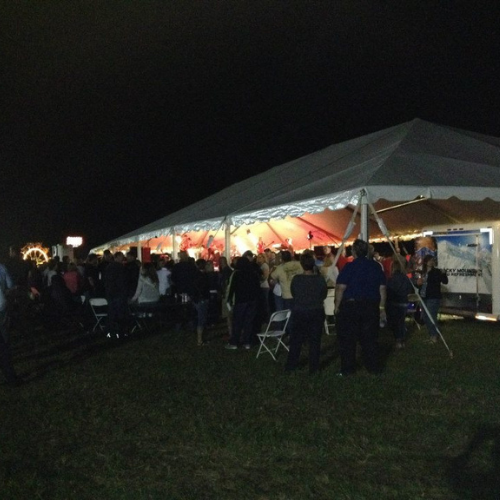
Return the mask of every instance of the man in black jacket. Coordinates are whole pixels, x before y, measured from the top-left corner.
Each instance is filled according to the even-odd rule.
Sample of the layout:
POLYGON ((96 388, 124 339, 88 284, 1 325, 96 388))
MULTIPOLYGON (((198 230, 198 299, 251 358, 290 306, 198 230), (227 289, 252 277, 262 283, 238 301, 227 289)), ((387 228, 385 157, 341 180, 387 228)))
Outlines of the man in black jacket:
POLYGON ((179 262, 174 265, 172 269, 171 280, 176 294, 187 294, 191 299, 195 293, 195 283, 197 276, 197 268, 194 262, 189 257, 188 253, 185 251, 179 251, 179 262))
POLYGON ((260 279, 250 261, 246 258, 242 257, 238 261, 229 286, 228 297, 228 304, 233 305, 233 313, 232 334, 228 344, 226 346, 227 349, 237 349, 240 342, 240 335, 242 344, 245 349, 250 349, 258 301, 260 296, 260 279))

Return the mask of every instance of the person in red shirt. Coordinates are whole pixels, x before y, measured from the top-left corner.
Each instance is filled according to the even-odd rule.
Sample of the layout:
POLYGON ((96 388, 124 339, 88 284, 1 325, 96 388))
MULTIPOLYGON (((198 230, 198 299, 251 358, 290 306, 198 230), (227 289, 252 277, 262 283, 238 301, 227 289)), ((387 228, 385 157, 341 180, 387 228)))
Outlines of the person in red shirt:
POLYGON ((347 263, 352 262, 353 258, 351 257, 347 257, 346 255, 346 251, 345 247, 344 247, 337 261, 337 267, 339 271, 340 272, 347 263))
POLYGON ((83 279, 78 270, 76 264, 72 262, 68 264, 68 270, 64 273, 63 278, 67 288, 69 289, 72 295, 76 295, 80 293, 82 286, 83 279))

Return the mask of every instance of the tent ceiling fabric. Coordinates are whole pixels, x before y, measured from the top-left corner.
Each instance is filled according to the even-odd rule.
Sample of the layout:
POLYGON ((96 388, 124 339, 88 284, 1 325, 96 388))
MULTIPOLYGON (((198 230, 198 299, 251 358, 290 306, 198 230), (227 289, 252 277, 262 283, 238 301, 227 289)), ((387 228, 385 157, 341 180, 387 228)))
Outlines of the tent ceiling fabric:
MULTIPOLYGON (((500 203, 500 139, 471 132, 433 124, 419 119, 335 145, 276 167, 231 186, 211 196, 98 247, 93 251, 148 240, 155 237, 179 233, 198 231, 220 231, 224 223, 240 226, 300 217, 304 220, 294 222, 300 231, 304 231, 304 221, 308 221, 332 234, 342 236, 352 213, 345 208, 357 204, 360 191, 364 189, 369 200, 378 210, 424 196, 427 201, 385 212, 382 217, 388 229, 397 232, 416 231, 434 224, 471 222, 498 219, 500 203)), ((375 224, 372 235, 381 233, 375 224)))

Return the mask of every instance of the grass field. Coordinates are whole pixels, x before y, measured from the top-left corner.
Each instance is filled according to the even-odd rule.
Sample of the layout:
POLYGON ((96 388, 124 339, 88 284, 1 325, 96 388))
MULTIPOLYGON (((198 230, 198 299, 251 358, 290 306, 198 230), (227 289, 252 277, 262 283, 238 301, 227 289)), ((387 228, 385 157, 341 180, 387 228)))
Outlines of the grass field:
POLYGON ((390 333, 382 330, 381 343, 385 361, 384 375, 375 377, 360 369, 358 375, 345 379, 334 377, 340 366, 335 337, 323 337, 322 373, 311 377, 306 369, 285 375, 283 354, 276 363, 269 356, 255 359, 256 349, 247 352, 223 350, 222 327, 210 329, 211 345, 197 348, 194 333, 166 329, 136 336, 120 344, 78 331, 40 331, 12 332, 16 369, 30 381, 16 390, 0 385, 0 499, 367 499, 500 499, 500 378, 499 355, 500 328, 497 324, 446 320, 441 329, 455 357, 451 360, 443 344, 427 345, 425 331, 413 328, 406 350, 393 352, 390 333))

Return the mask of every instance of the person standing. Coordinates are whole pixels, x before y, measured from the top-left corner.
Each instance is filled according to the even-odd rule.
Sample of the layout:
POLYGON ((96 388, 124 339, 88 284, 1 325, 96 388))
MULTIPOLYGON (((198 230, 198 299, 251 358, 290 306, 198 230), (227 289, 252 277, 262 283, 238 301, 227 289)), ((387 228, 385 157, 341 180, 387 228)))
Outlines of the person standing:
POLYGON ((15 387, 22 384, 24 382, 17 375, 13 366, 8 335, 8 321, 7 300, 6 295, 8 290, 13 288, 13 282, 5 266, 0 263, 0 368, 3 373, 7 383, 10 386, 15 387))
POLYGON ((126 333, 126 329, 128 317, 127 276, 125 268, 123 264, 124 255, 121 251, 114 254, 114 260, 108 263, 104 272, 104 284, 106 296, 108 303, 108 319, 109 331, 108 336, 117 338, 126 333))
POLYGON ((227 335, 224 335, 224 339, 228 341, 231 336, 232 328, 232 314, 228 307, 227 296, 229 288, 229 285, 233 271, 233 267, 229 266, 226 256, 221 256, 219 262, 219 270, 220 286, 222 298, 221 316, 225 320, 227 325, 228 331, 227 335))
POLYGON ((256 332, 260 332, 262 324, 267 322, 269 319, 269 295, 270 287, 269 282, 270 270, 264 253, 259 253, 256 258, 256 261, 260 268, 260 280, 261 294, 258 305, 258 311, 256 317, 256 332))
POLYGON ((336 320, 341 362, 340 376, 346 376, 356 373, 356 347, 358 340, 362 348, 362 353, 365 366, 370 373, 380 373, 381 369, 378 348, 378 335, 381 319, 385 321, 386 281, 384 273, 379 263, 367 258, 369 246, 367 242, 358 239, 353 243, 352 250, 354 260, 346 264, 339 274, 336 285, 335 306, 336 320))
POLYGON ((20 249, 14 245, 9 248, 9 257, 5 262, 4 266, 11 279, 12 286, 9 292, 9 320, 11 324, 16 324, 25 313, 29 305, 28 288, 28 282, 30 267, 29 262, 23 259, 20 249))
POLYGON ((290 337, 290 348, 286 364, 285 371, 294 371, 298 366, 302 345, 306 339, 309 344, 309 373, 313 374, 319 370, 321 339, 325 316, 323 303, 328 291, 325 279, 320 274, 314 274, 315 260, 313 255, 306 253, 300 257, 300 263, 304 272, 293 277, 291 284, 291 293, 293 297, 292 315, 291 317, 292 323, 290 337))
POLYGON ((171 272, 167 266, 167 262, 163 257, 158 261, 157 268, 157 272, 159 283, 159 288, 160 296, 164 298, 172 293, 171 292, 170 288, 171 286, 170 280, 171 272))
POLYGON ((82 288, 82 275, 78 271, 76 264, 71 261, 68 265, 66 272, 62 276, 65 284, 68 289, 71 293, 73 297, 78 298, 79 301, 82 288))
POLYGON ((135 295, 138 286, 140 274, 141 264, 136 257, 134 252, 130 251, 126 253, 124 266, 126 274, 127 288, 127 298, 130 299, 135 295))
POLYGON ((261 292, 259 275, 254 270, 253 266, 247 258, 243 257, 237 261, 229 286, 228 295, 227 300, 228 304, 234 304, 232 317, 233 319, 231 335, 229 342, 226 346, 227 349, 237 349, 240 342, 240 335, 244 349, 251 349, 251 344, 258 301, 260 297, 261 292))
POLYGON ((204 338, 204 332, 207 324, 208 318, 210 294, 210 286, 208 273, 206 271, 207 261, 204 259, 199 259, 194 263, 196 264, 197 272, 195 279, 194 290, 192 297, 191 297, 196 314, 197 346, 203 346, 207 344, 204 338))
POLYGON ((99 277, 98 260, 97 255, 90 253, 87 257, 84 267, 84 286, 83 284, 84 293, 87 299, 94 297, 97 297, 97 292, 103 288, 102 286, 99 286, 100 279, 99 277))
POLYGON ((107 266, 114 260, 114 256, 113 255, 109 249, 105 249, 107 250, 104 250, 102 258, 98 265, 99 272, 101 275, 101 279, 103 279, 107 266))
MULTIPOLYGON (((198 274, 198 270, 194 261, 184 249, 179 252, 179 261, 173 266, 171 274, 171 283, 175 294, 181 301, 181 296, 187 296, 192 299, 196 292, 196 282, 198 274)), ((190 302, 188 308, 188 303, 184 303, 184 307, 176 309, 176 328, 179 329, 184 323, 189 330, 194 327, 194 311, 190 302)))
POLYGON ((20 249, 12 245, 9 249, 9 257, 6 261, 4 266, 8 273, 12 282, 12 288, 19 291, 25 295, 27 294, 28 277, 30 269, 29 263, 23 259, 20 249))
POLYGON ((281 300, 277 303, 276 310, 288 309, 292 309, 293 299, 290 288, 291 286, 291 282, 294 276, 303 272, 301 264, 296 260, 292 259, 292 255, 290 251, 286 250, 281 252, 281 262, 271 274, 271 278, 279 283, 281 288, 281 300))
POLYGON ((197 275, 197 268, 194 262, 190 258, 187 251, 179 251, 179 261, 173 266, 171 274, 171 281, 174 286, 175 293, 180 294, 186 294, 191 298, 195 292, 195 283, 197 275))
POLYGON ((448 284, 448 278, 446 274, 436 267, 436 261, 434 256, 430 255, 426 255, 423 260, 423 270, 421 278, 417 283, 420 287, 419 293, 423 300, 428 312, 424 314, 424 321, 428 330, 430 343, 436 343, 438 335, 437 328, 437 317, 441 300, 441 284, 448 284))
POLYGON ((323 264, 320 269, 320 273, 324 278, 327 284, 328 288, 334 288, 339 272, 337 266, 333 264, 335 258, 334 254, 330 252, 324 257, 323 264))
POLYGON ((405 263, 404 259, 396 254, 391 260, 391 270, 389 278, 387 282, 387 299, 386 308, 388 325, 394 335, 396 342, 396 349, 400 349, 405 347, 405 337, 406 331, 405 320, 408 307, 408 295, 414 291, 410 280, 405 273, 405 263))

